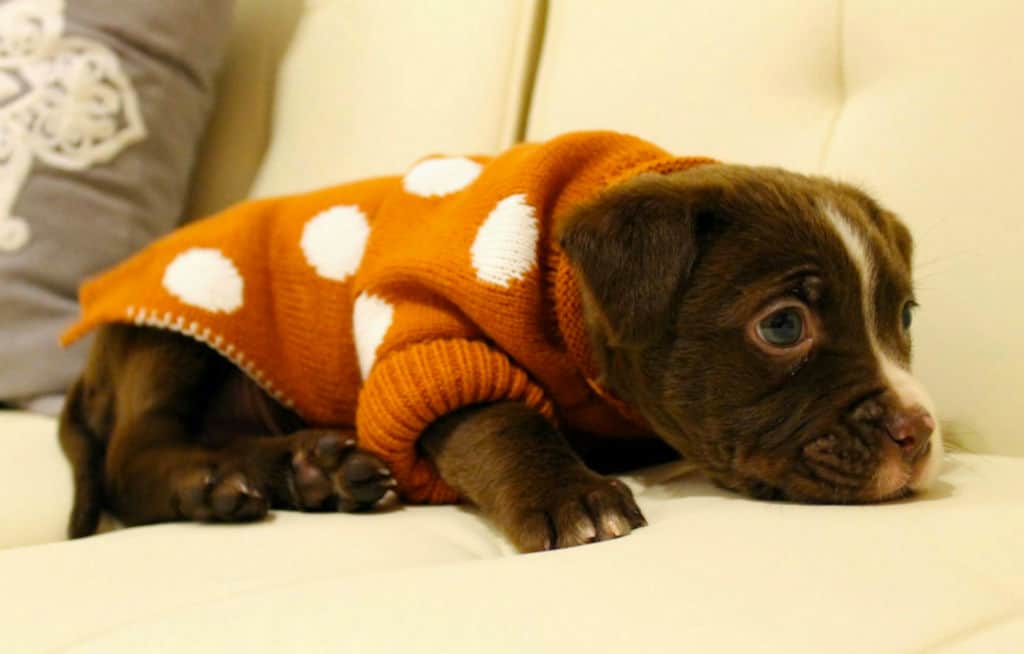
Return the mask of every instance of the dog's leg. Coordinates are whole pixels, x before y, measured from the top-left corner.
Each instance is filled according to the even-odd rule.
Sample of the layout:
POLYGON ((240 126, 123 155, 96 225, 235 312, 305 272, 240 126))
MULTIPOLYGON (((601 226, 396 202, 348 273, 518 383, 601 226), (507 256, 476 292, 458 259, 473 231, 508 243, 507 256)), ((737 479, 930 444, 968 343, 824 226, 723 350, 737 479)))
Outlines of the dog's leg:
POLYGON ((59 428, 59 438, 61 446, 72 467, 74 490, 73 505, 68 526, 69 538, 78 538, 94 533, 98 525, 102 509, 103 499, 100 471, 103 459, 103 445, 90 430, 83 415, 84 379, 79 379, 73 386, 67 397, 60 419, 59 428))
POLYGON ((622 536, 646 523, 628 488, 616 479, 603 477, 589 470, 576 455, 562 436, 548 420, 525 405, 507 402, 465 409, 446 416, 431 426, 420 439, 421 447, 433 461, 443 479, 475 504, 502 529, 519 549, 529 551, 565 547, 622 536))
POLYGON ((128 524, 185 519, 203 521, 246 521, 261 518, 269 507, 307 511, 359 511, 373 508, 395 484, 386 466, 374 456, 355 447, 354 433, 331 430, 306 429, 284 436, 239 436, 218 450, 180 443, 164 443, 150 451, 148 456, 136 454, 134 464, 138 470, 138 483, 132 485, 122 477, 119 513, 128 524), (138 512, 127 514, 135 505, 140 505, 138 512))
POLYGON ((112 417, 104 471, 106 502, 122 521, 130 525, 186 519, 234 521, 254 520, 266 514, 269 504, 265 493, 240 463, 224 452, 203 447, 197 436, 207 402, 226 373, 226 364, 208 347, 175 334, 153 329, 110 325, 99 332, 95 348, 103 353, 104 376, 96 383, 113 389, 112 417))
MULTIPOLYGON (((97 359, 83 379, 95 378, 93 396, 113 398, 104 471, 106 501, 126 525, 180 520, 219 521, 246 521, 261 518, 271 506, 304 510, 357 510, 372 507, 395 484, 379 459, 356 448, 352 433, 304 429, 289 435, 273 436, 229 433, 210 434, 204 423, 211 402, 217 402, 226 379, 241 373, 204 345, 175 334, 151 329, 118 326, 101 329, 96 345, 97 359), (87 374, 95 369, 104 374, 87 374)), ((88 529, 75 531, 78 536, 92 532, 88 529)), ((92 406, 92 414, 102 413, 98 406, 92 406)))

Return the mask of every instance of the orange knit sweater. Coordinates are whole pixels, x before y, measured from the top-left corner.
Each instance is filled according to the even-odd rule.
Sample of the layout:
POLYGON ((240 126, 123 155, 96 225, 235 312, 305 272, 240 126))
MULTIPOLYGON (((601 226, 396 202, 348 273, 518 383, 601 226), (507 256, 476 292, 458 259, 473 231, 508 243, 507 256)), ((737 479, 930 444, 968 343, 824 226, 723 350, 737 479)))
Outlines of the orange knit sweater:
POLYGON ((458 498, 416 449, 417 436, 437 417, 468 404, 518 399, 571 427, 606 434, 638 433, 637 429, 594 384, 575 280, 554 242, 555 227, 571 208, 614 183, 640 173, 678 171, 710 160, 698 158, 678 159, 639 139, 607 131, 569 134, 544 143, 519 145, 496 157, 432 157, 420 161, 404 175, 352 183, 302 195, 244 203, 172 233, 106 273, 86 283, 80 293, 83 316, 62 338, 66 345, 104 322, 132 322, 181 332, 212 346, 314 426, 355 426, 361 445, 387 461, 408 501, 445 502, 458 498))

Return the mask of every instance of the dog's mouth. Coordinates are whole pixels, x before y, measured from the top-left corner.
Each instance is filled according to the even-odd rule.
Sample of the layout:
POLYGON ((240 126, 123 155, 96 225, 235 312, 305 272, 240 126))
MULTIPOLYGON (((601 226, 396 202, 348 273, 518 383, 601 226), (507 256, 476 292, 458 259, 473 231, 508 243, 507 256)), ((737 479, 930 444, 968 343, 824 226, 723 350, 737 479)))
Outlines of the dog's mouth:
POLYGON ((820 504, 869 504, 901 500, 927 488, 934 477, 935 455, 932 443, 928 443, 918 455, 910 459, 896 447, 889 447, 888 438, 869 445, 863 438, 842 438, 829 434, 809 443, 794 455, 771 462, 762 457, 752 457, 739 466, 737 475, 718 475, 715 481, 720 485, 760 500, 820 504))
POLYGON ((740 490, 754 499, 764 501, 812 504, 832 504, 837 505, 882 503, 904 499, 914 494, 909 483, 909 475, 903 474, 904 481, 900 481, 882 491, 853 491, 823 484, 818 481, 805 478, 789 479, 784 485, 758 480, 746 480, 738 489, 734 484, 729 487, 740 490))
POLYGON ((893 457, 881 458, 873 473, 865 478, 858 484, 851 483, 846 484, 824 483, 819 478, 811 479, 805 478, 796 483, 788 483, 786 488, 778 488, 774 494, 774 499, 784 499, 801 502, 827 504, 868 504, 892 502, 908 498, 927 490, 931 480, 924 481, 929 466, 930 448, 917 461, 909 462, 893 457))

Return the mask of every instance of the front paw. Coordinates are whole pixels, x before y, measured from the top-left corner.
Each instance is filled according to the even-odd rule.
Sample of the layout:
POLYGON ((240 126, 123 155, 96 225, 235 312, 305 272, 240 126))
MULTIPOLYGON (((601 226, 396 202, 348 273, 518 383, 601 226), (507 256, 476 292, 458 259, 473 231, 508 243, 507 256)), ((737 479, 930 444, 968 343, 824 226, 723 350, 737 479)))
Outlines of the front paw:
POLYGON ((326 430, 304 430, 293 435, 294 444, 287 479, 290 499, 289 506, 304 511, 361 511, 376 507, 396 484, 385 464, 372 454, 357 448, 354 438, 342 432, 326 430))
POLYGON ((544 493, 534 505, 513 515, 511 523, 506 530, 513 542, 521 551, 529 552, 569 547, 621 537, 647 524, 628 487, 617 479, 594 476, 563 484, 544 493))
POLYGON ((203 522, 245 522, 261 519, 267 514, 269 506, 265 493, 253 483, 249 475, 241 470, 235 470, 227 466, 203 466, 185 470, 176 481, 172 502, 176 515, 182 519, 203 522))

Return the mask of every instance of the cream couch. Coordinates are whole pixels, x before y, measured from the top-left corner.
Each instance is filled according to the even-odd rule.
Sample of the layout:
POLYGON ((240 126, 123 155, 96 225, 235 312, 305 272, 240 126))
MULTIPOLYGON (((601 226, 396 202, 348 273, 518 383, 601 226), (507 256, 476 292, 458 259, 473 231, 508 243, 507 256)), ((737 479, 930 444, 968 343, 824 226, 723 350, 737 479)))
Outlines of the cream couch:
POLYGON ((940 483, 924 498, 881 506, 829 507, 759 503, 728 495, 669 466, 629 477, 651 526, 617 542, 519 557, 471 511, 454 507, 412 507, 377 516, 278 514, 262 524, 238 527, 180 524, 123 530, 76 542, 61 542, 71 489, 50 418, 0 413, 0 480, 0 652, 220 651, 637 652, 1024 652, 1024 440, 1020 437, 1024 319, 1020 193, 1024 83, 1024 6, 1012 2, 943 0, 674 0, 635 2, 608 0, 499 1, 243 0, 193 202, 199 214, 246 196, 298 191, 365 174, 399 171, 426 152, 495 152, 521 138, 540 139, 571 129, 604 127, 637 133, 678 152, 836 175, 866 186, 903 214, 916 231, 921 311, 915 327, 917 371, 934 393, 948 432, 964 450, 948 455, 940 483))

